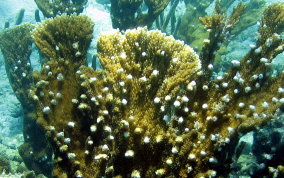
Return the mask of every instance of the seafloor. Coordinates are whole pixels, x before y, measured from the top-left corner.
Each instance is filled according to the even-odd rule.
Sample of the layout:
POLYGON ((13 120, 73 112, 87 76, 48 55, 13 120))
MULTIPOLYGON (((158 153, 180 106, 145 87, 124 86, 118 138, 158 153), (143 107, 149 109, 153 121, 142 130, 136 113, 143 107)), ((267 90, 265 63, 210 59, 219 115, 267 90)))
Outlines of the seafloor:
MULTIPOLYGON (((0 177, 22 177, 35 176, 28 171, 18 153, 17 148, 19 146, 23 143, 22 128, 22 113, 20 104, 14 94, 8 80, 5 70, 3 58, 2 54, 0 52, 0 157, 9 160, 12 174, 6 175, 4 171, 0 177)), ((255 147, 261 145, 263 148, 271 146, 270 144, 275 144, 284 145, 284 115, 280 114, 265 127, 259 130, 255 133, 249 133, 243 136, 241 141, 245 141, 246 145, 241 156, 235 162, 233 166, 237 166, 236 171, 231 174, 240 177, 248 177, 256 170, 260 169, 265 163, 265 158, 268 160, 273 159, 273 153, 267 152, 262 152, 256 149, 262 147, 255 147), (272 143, 268 141, 275 135, 280 135, 279 143, 272 143), (262 162, 258 162, 263 158, 262 162)), ((24 18, 24 22, 28 22, 35 23, 34 16, 34 10, 36 6, 33 0, 0 0, 0 30, 2 30, 5 21, 13 22, 17 13, 20 8, 25 8, 26 10, 24 18)), ((90 53, 94 53, 96 51, 95 47, 96 39, 99 33, 111 29, 111 23, 110 16, 107 9, 104 5, 92 1, 86 9, 84 13, 88 14, 95 22, 94 35, 95 39, 93 41, 90 49, 90 53)), ((223 65, 226 66, 232 60, 241 58, 249 49, 249 45, 254 40, 251 34, 255 33, 257 27, 253 26, 242 33, 237 39, 230 43, 228 48, 229 52, 223 57, 223 65)), ((284 68, 284 54, 280 54, 274 62, 278 69, 284 68)), ((38 64, 37 59, 38 55, 35 49, 31 57, 33 67, 38 68, 38 64)), ((183 12, 183 6, 178 9, 183 12)), ((0 168, 2 162, 0 161, 0 168)), ((272 145, 276 147, 278 145, 272 145)), ((40 177, 45 177, 41 175, 40 177)))

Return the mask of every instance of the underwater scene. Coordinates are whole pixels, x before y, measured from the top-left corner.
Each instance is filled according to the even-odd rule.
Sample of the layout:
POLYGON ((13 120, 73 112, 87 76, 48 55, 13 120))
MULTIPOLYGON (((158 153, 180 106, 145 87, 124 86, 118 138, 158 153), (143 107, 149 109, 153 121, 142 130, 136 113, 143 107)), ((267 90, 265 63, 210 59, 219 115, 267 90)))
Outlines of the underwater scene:
POLYGON ((284 178, 284 0, 0 0, 0 178, 183 178, 284 178))

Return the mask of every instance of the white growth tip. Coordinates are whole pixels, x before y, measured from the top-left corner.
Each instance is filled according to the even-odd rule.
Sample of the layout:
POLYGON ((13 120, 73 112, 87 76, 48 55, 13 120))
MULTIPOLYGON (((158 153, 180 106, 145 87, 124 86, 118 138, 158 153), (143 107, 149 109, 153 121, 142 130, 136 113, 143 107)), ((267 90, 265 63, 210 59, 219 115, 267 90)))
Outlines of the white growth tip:
POLYGON ((234 67, 239 67, 240 65, 240 61, 236 60, 232 60, 231 63, 232 63, 234 67))
POLYGON ((122 99, 122 103, 123 105, 127 105, 127 100, 126 99, 122 99))
POLYGON ((132 150, 127 150, 125 153, 125 157, 129 158, 134 156, 134 151, 132 150))
POLYGON ((175 108, 176 107, 179 107, 180 105, 180 101, 176 100, 174 103, 175 108))
POLYGON ((74 128, 75 127, 75 123, 73 122, 68 122, 68 124, 67 124, 70 128, 74 128))
POLYGON ((156 103, 156 104, 160 102, 160 98, 156 97, 154 99, 154 103, 156 103))
POLYGON ((43 111, 44 114, 46 114, 50 113, 51 110, 49 106, 45 106, 47 107, 44 107, 42 111, 43 111))

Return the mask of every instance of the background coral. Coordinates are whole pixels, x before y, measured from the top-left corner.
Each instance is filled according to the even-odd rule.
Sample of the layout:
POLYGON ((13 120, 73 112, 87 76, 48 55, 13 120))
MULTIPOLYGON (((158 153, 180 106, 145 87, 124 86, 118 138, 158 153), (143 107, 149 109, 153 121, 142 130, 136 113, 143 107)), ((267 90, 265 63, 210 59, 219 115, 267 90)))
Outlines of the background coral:
POLYGON ((51 17, 55 17, 58 15, 66 14, 70 15, 74 13, 76 13, 78 14, 82 12, 87 2, 87 0, 51 0, 53 1, 47 0, 34 0, 36 3, 38 7, 42 12, 44 16, 49 18, 51 17))
POLYGON ((111 16, 112 20, 113 28, 118 28, 121 30, 125 30, 131 28, 135 28, 139 26, 147 26, 151 28, 152 24, 159 15, 167 6, 170 1, 171 0, 116 0, 111 0, 111 16), (142 8, 141 6, 145 4, 147 7, 147 12, 142 12, 142 8))
MULTIPOLYGON (((187 4, 187 8, 185 13, 182 18, 180 28, 178 29, 178 33, 177 37, 185 41, 186 43, 191 44, 194 49, 201 52, 203 38, 207 38, 207 34, 202 25, 197 18, 207 16, 207 12, 209 5, 214 1, 203 0, 205 1, 191 1, 187 4)), ((259 19, 255 17, 260 17, 263 10, 265 6, 265 0, 252 0, 245 3, 245 8, 243 13, 239 20, 238 25, 232 30, 231 34, 233 34, 232 38, 236 36, 249 27, 257 23, 259 19)), ((226 13, 231 6, 234 2, 234 0, 220 0, 221 13, 226 13)))

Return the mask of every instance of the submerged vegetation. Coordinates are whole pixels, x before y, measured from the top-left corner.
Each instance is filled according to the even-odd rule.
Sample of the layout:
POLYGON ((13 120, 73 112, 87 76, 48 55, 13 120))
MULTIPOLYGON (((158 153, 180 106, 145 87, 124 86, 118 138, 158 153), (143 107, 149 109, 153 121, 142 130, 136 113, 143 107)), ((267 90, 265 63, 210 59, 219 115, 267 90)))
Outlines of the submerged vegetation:
MULTIPOLYGON (((265 124, 275 117, 280 108, 284 106, 284 73, 280 72, 275 76, 271 77, 273 59, 284 50, 284 42, 282 36, 284 25, 284 3, 275 3, 264 9, 257 34, 256 42, 242 59, 232 61, 231 66, 224 74, 213 77, 214 64, 218 58, 216 54, 222 45, 227 45, 231 35, 236 35, 252 24, 254 19, 248 18, 246 4, 239 3, 228 16, 225 12, 230 6, 224 1, 216 1, 215 10, 210 16, 205 13, 205 8, 210 5, 209 0, 204 3, 199 1, 187 2, 188 8, 186 14, 191 13, 190 8, 204 9, 193 15, 193 22, 182 20, 180 28, 183 28, 189 32, 174 32, 177 36, 188 33, 187 39, 199 45, 196 52, 187 41, 183 42, 156 30, 148 30, 145 25, 150 28, 167 5, 170 1, 132 0, 111 1, 112 6, 111 10, 113 26, 120 28, 100 35, 97 45, 97 56, 103 68, 97 70, 87 66, 86 54, 93 37, 94 24, 88 16, 68 13, 70 9, 64 6, 63 10, 50 10, 50 6, 39 6, 45 17, 55 17, 47 19, 36 25, 24 24, 5 29, 0 36, 0 46, 5 59, 5 64, 10 83, 25 112, 24 132, 25 142, 20 149, 21 156, 29 168, 53 177, 131 177, 203 177, 228 176, 234 152, 239 140, 240 136, 265 124), (32 71, 29 59, 32 41, 37 46, 41 54, 41 71, 32 71), (200 36, 194 37, 191 27, 198 31, 193 24, 198 24, 198 30, 202 24, 205 28, 200 36), (148 14, 138 12, 143 4, 148 7, 148 14), (242 21, 242 14, 247 18, 246 23, 242 21), (49 161, 53 161, 52 166, 47 166, 49 161), (127 28, 139 27, 134 29, 127 28)), ((81 13, 86 1, 77 4, 71 1, 66 2, 73 12, 81 13), (71 8, 76 4, 79 8, 71 8)), ((41 3, 58 3, 54 1, 41 1, 41 3)), ((279 165, 280 172, 283 165, 279 165)))

